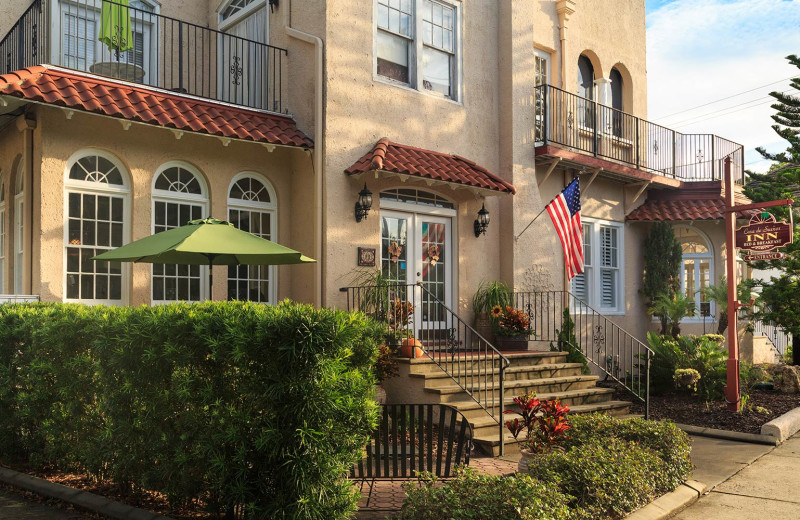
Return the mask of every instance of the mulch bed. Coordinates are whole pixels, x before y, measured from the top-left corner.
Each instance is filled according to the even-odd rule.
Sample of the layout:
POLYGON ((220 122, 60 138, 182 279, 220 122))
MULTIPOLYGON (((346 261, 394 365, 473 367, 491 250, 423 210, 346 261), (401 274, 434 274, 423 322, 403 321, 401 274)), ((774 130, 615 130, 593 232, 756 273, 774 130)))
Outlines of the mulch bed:
MULTIPOLYGON (((650 395, 650 418, 655 420, 668 419, 682 424, 747 433, 760 434, 761 426, 766 423, 795 408, 800 407, 800 396, 760 390, 752 390, 747 405, 749 409, 740 413, 728 410, 725 400, 707 402, 691 395, 672 393, 658 396, 650 395), (760 407, 769 411, 767 414, 756 409, 760 407)), ((630 395, 618 388, 613 395, 615 399, 630 400, 630 395)), ((631 413, 644 414, 644 404, 635 403, 631 408, 631 413)))

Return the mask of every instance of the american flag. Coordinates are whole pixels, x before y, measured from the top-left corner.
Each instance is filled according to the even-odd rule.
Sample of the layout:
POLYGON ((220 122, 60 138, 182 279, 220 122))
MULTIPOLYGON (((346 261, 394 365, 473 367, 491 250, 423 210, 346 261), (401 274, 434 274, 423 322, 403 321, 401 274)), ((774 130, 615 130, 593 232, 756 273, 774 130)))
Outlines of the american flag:
POLYGON ((546 208, 560 238, 564 251, 568 280, 577 275, 583 273, 584 269, 583 235, 580 216, 581 209, 579 179, 575 178, 561 193, 548 204, 546 208))

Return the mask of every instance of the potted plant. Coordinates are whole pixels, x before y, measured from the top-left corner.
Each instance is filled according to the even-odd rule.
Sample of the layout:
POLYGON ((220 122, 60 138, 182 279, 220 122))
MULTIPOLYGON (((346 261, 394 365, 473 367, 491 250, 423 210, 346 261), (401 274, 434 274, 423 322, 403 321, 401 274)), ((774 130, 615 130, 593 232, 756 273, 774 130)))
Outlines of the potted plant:
POLYGON ((395 340, 400 346, 399 351, 401 356, 412 358, 422 357, 424 353, 421 342, 413 336, 413 332, 409 327, 410 319, 414 312, 413 304, 409 301, 405 301, 397 298, 390 303, 388 315, 389 335, 395 338, 395 340))
POLYGON ((494 342, 493 338, 492 321, 489 315, 492 308, 497 307, 504 308, 512 303, 512 291, 506 283, 501 281, 491 281, 493 282, 482 281, 472 299, 472 307, 475 318, 475 327, 478 333, 488 340, 494 342))
POLYGON ((523 311, 510 306, 503 308, 496 306, 492 310, 490 315, 493 330, 496 342, 501 349, 508 350, 528 350, 530 337, 534 332, 530 325, 530 317, 523 311))
POLYGON ((524 430, 525 438, 520 448, 521 457, 518 467, 519 473, 525 473, 531 461, 536 455, 564 449, 560 445, 567 436, 567 432, 571 427, 566 417, 570 407, 561 404, 558 400, 541 401, 532 394, 524 394, 513 399, 519 410, 505 410, 504 414, 518 414, 522 417, 504 421, 505 425, 516 441, 524 430))
POLYGON ((398 369, 396 357, 398 349, 396 342, 390 341, 388 337, 386 343, 380 346, 377 358, 372 370, 376 380, 376 400, 381 404, 386 404, 386 392, 382 385, 384 381, 398 375, 398 369))

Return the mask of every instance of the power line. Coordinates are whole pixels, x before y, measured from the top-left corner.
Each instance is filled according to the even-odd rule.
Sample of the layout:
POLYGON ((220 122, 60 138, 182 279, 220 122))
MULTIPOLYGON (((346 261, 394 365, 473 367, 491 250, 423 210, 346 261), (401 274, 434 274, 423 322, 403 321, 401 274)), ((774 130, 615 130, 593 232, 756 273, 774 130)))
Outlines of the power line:
MULTIPOLYGON (((710 112, 699 116, 695 116, 676 123, 669 123, 669 127, 676 127, 685 126, 710 119, 712 119, 758 106, 762 106, 774 102, 774 99, 769 96, 755 99, 710 112), (722 114, 718 114, 721 112, 726 112, 722 114)), ((792 91, 794 89, 789 89, 781 93, 784 94, 792 91)))
POLYGON ((789 77, 770 83, 745 91, 723 98, 703 104, 677 112, 664 116, 653 119, 656 121, 664 119, 680 114, 700 108, 710 105, 714 104, 748 93, 788 80, 794 79, 794 75, 789 77))

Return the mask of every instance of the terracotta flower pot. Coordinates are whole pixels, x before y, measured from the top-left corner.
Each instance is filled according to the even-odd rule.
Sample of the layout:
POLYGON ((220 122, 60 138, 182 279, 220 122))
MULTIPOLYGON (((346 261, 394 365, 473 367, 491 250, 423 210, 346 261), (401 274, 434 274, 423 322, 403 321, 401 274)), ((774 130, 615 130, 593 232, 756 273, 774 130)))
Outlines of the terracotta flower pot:
POLYGON ((412 358, 419 358, 424 356, 424 351, 423 351, 421 342, 419 340, 412 338, 408 338, 403 340, 400 348, 400 354, 405 357, 412 358))
POLYGON ((535 455, 532 451, 526 448, 520 448, 520 460, 519 460, 517 472, 527 474, 529 464, 535 455))

